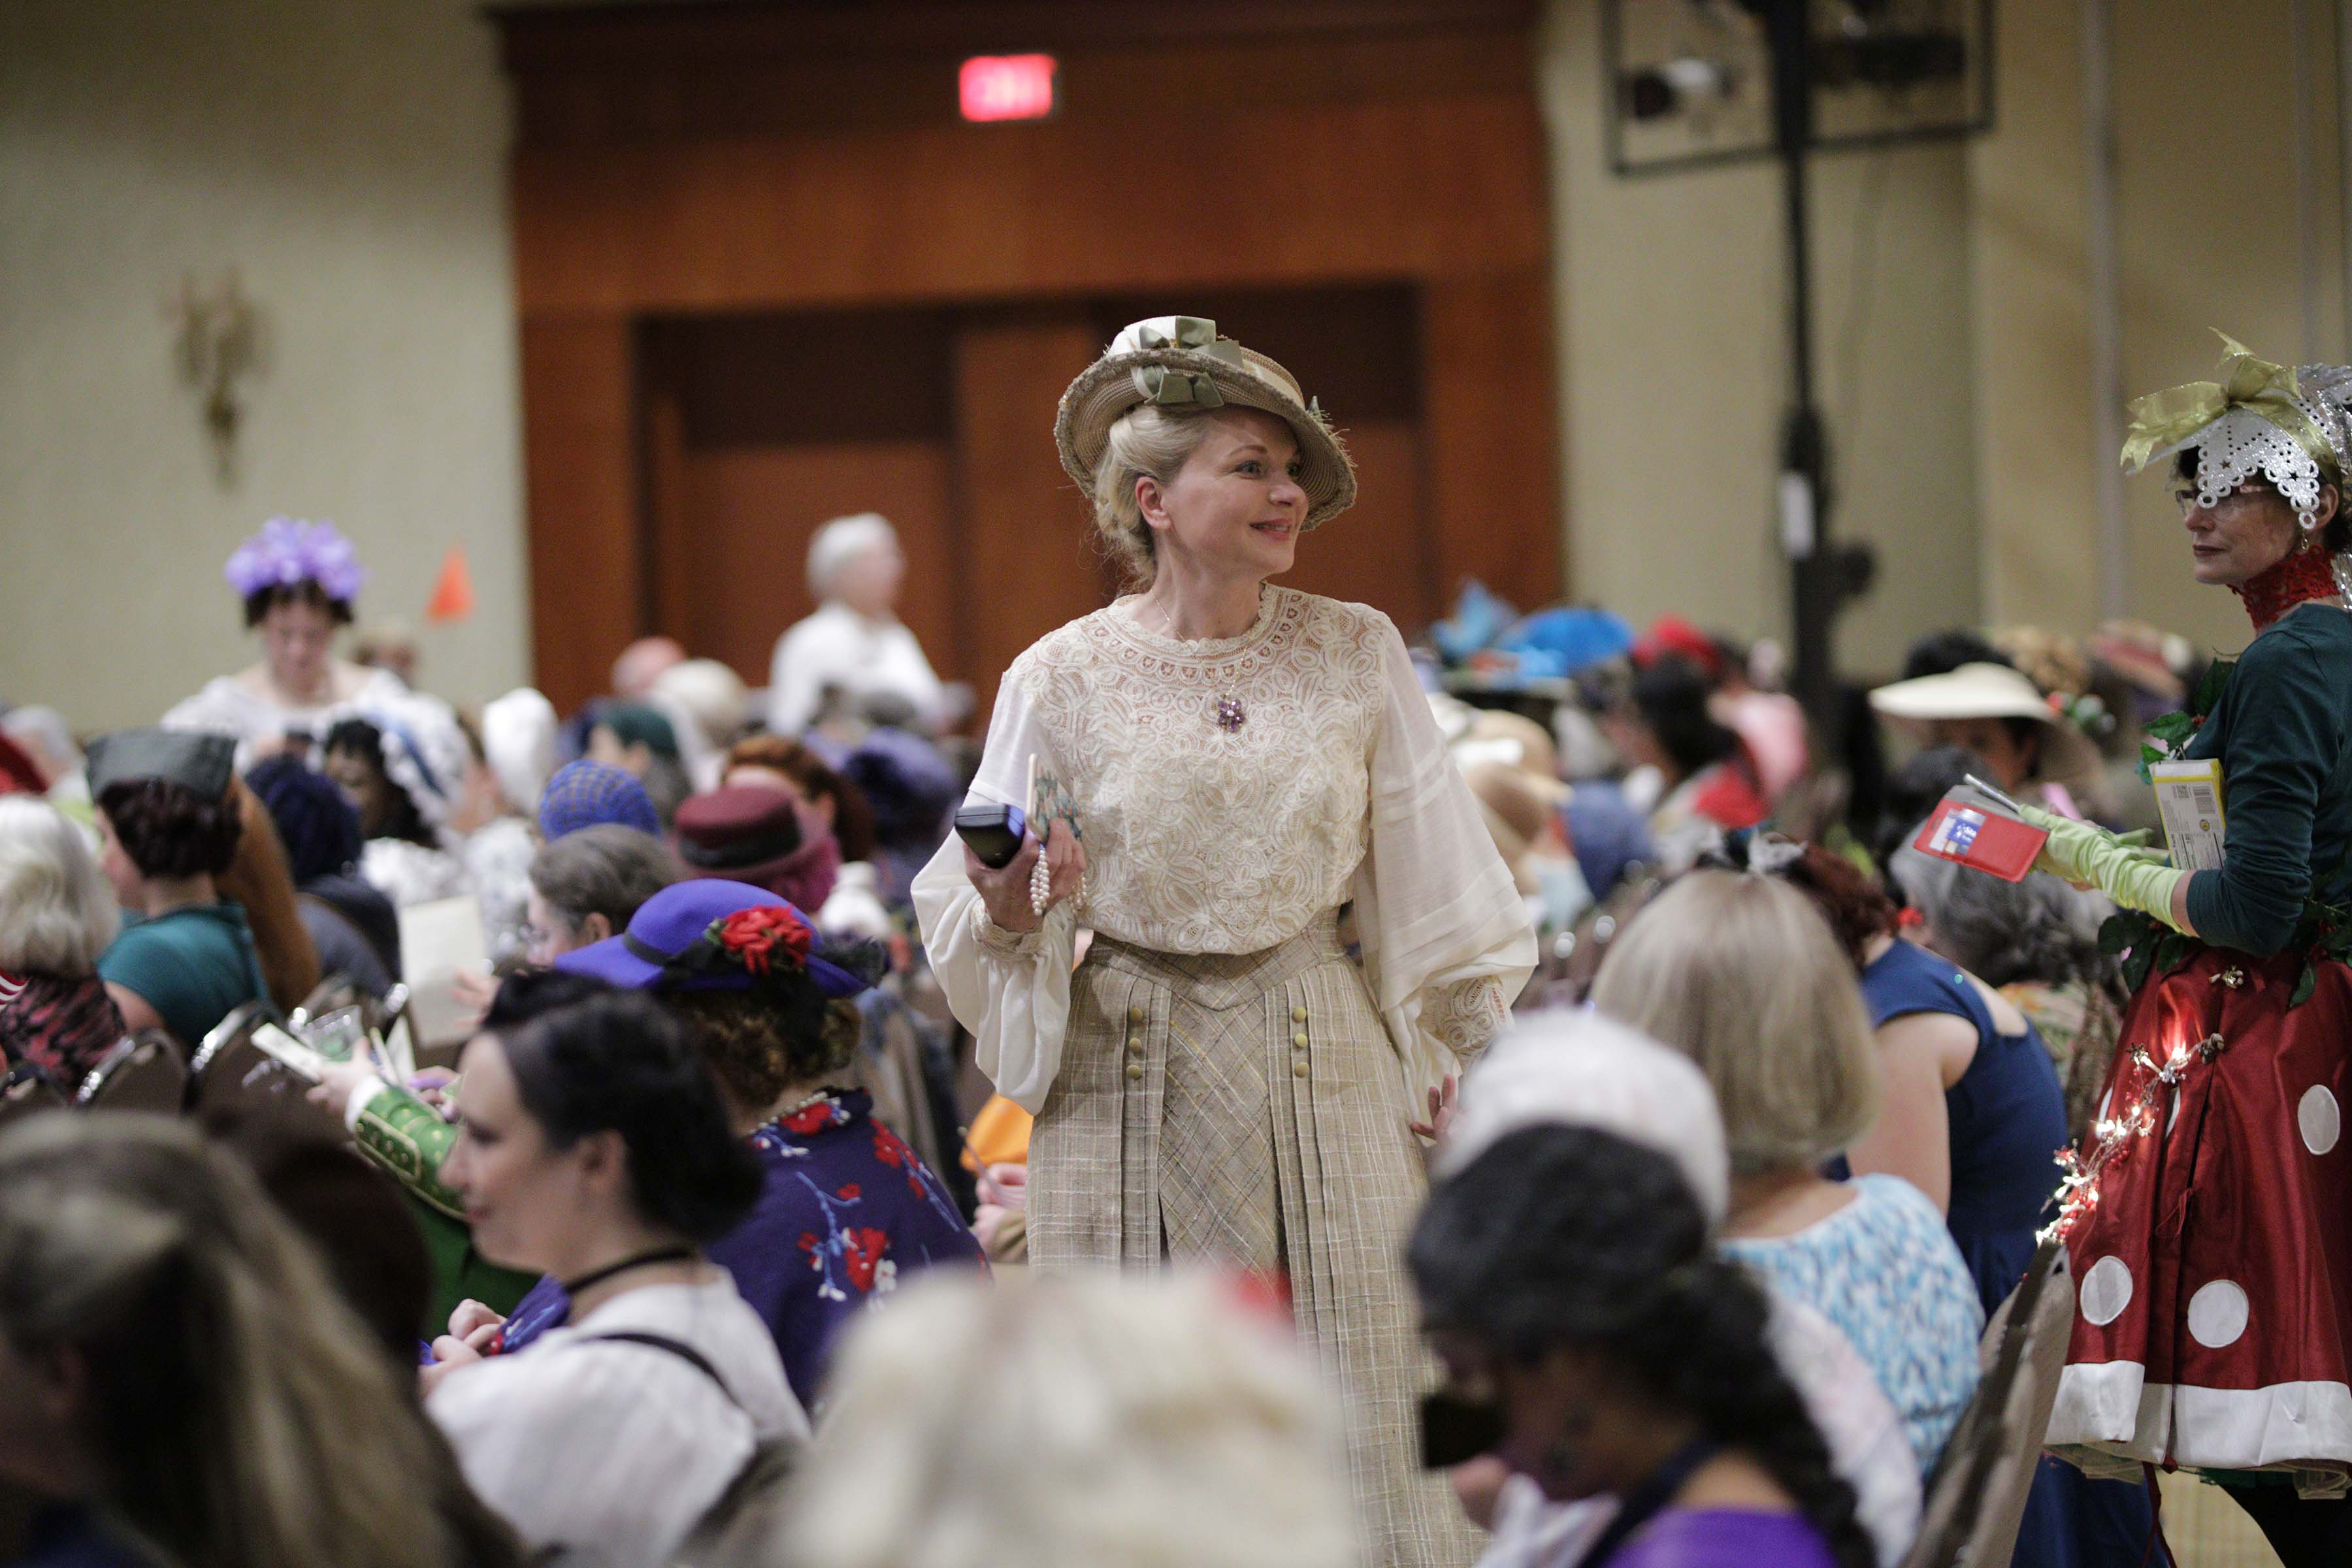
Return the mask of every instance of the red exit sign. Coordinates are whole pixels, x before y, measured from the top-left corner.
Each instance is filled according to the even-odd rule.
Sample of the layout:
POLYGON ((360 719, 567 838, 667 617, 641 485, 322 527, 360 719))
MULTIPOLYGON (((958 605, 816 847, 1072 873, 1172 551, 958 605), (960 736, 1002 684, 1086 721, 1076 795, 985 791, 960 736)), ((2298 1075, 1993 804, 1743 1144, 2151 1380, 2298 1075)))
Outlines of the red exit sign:
POLYGON ((962 119, 972 123, 1049 118, 1055 110, 1057 61, 1049 54, 972 57, 962 62, 960 73, 960 104, 962 119))

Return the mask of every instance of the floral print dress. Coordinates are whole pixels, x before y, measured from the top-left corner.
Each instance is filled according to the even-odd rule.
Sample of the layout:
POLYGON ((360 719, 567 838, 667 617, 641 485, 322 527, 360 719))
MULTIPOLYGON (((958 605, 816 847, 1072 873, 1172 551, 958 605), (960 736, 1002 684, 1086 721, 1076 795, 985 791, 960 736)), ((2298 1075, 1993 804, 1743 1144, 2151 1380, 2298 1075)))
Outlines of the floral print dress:
MULTIPOLYGON (((940 1180, 895 1131, 871 1116, 871 1097, 861 1089, 829 1089, 755 1131, 748 1139, 764 1166, 764 1188, 751 1215, 730 1234, 709 1246, 707 1255, 730 1273, 740 1292, 772 1331, 795 1396, 813 1410, 837 1332, 860 1308, 891 1292, 908 1275, 936 1265, 986 1266, 982 1248, 940 1180)), ((500 1343, 509 1353, 567 1320, 571 1303, 551 1277, 536 1285, 509 1319, 500 1343)))

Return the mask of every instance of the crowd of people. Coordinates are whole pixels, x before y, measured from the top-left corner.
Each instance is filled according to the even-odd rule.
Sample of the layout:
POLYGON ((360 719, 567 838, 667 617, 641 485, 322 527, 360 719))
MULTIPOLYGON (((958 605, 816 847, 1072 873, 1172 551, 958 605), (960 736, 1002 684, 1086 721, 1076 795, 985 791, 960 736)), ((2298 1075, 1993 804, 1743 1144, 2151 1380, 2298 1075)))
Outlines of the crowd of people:
POLYGON ((780 637, 767 690, 661 637, 622 649, 607 693, 568 715, 528 688, 460 711, 399 636, 336 639, 357 617, 365 572, 331 524, 272 519, 226 568, 261 657, 144 726, 92 735, 38 705, 0 713, 0 1559, 44 1564, 706 1563, 848 1568, 1088 1564, 1885 1568, 1915 1561, 1974 1414, 2007 1392, 1986 1352, 2020 1286, 2068 1258, 2076 1310, 2047 1428, 2014 1434, 2019 1565, 2115 1568, 2168 1560, 2154 1509, 2157 1466, 2219 1482, 2294 1568, 2352 1552, 2352 1196, 2339 1107, 2352 1086, 2352 371, 2266 365, 2233 344, 2221 378, 2137 404, 2128 461, 2172 475, 2198 579, 2238 593, 2253 624, 2233 662, 2141 626, 1925 629, 1899 678, 1815 715, 1782 693, 1771 647, 1576 605, 1521 614, 1478 584, 1411 646, 1384 615, 1276 583, 1357 489, 1339 431, 1283 367, 1191 317, 1134 322, 1064 395, 1054 437, 1130 592, 1038 641, 1005 671, 983 729, 891 609, 909 563, 879 515, 827 523, 808 552, 814 614, 780 637), (461 1023, 439 1059, 321 1058, 278 1108, 179 1118, 81 1106, 125 1052, 160 1042, 185 1063, 266 1016, 295 1029, 331 999, 413 1038, 416 949, 454 903, 480 929, 480 954, 445 987, 461 1023), (2225 831, 2214 854, 2156 847, 2148 763, 2207 763, 2225 831), (2031 870, 1995 876, 1930 823, 1957 788, 2038 842, 2031 870))

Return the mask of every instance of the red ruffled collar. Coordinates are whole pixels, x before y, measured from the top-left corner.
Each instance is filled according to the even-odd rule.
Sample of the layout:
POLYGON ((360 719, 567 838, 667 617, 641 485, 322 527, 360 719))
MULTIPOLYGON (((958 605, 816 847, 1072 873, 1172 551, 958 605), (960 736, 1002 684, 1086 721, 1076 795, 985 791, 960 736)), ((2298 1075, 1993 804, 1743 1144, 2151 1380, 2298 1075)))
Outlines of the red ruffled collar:
POLYGON ((2241 598, 2257 633, 2266 630, 2296 605, 2314 600, 2336 600, 2340 596, 2328 551, 2317 548, 2298 548, 2261 574, 2231 587, 2241 598))

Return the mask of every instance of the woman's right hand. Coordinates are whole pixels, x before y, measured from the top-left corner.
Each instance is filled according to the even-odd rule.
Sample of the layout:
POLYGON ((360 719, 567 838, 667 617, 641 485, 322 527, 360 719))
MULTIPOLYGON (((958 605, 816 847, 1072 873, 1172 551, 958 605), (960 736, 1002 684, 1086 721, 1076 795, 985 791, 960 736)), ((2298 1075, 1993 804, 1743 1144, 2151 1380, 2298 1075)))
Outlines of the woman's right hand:
POLYGON ((965 854, 967 876, 982 898, 992 923, 1005 931, 1023 934, 1038 929, 1043 920, 1031 902, 1031 878, 1039 855, 1043 852, 1052 871, 1048 908, 1076 892, 1082 884, 1086 865, 1083 847, 1066 824, 1057 819, 1048 823, 1048 837, 1042 845, 1034 832, 1025 833, 1022 848, 1004 868, 991 869, 966 846, 965 854))
POLYGON ((486 1331, 494 1331, 503 1326, 506 1319, 478 1300, 467 1299, 461 1301, 452 1312, 448 1325, 448 1334, 478 1352, 484 1347, 477 1339, 486 1331))

